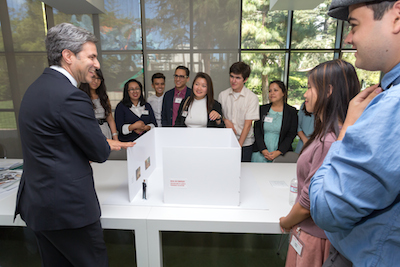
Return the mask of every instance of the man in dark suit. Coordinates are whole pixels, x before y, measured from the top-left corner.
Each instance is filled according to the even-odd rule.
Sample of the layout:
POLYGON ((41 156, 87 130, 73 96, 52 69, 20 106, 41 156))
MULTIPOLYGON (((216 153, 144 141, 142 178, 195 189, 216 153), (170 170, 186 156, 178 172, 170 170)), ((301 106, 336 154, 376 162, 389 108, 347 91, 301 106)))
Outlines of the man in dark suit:
POLYGON ((192 90, 186 86, 186 85, 189 80, 189 76, 190 72, 188 68, 184 66, 178 66, 175 71, 174 77, 175 87, 165 93, 163 100, 161 117, 162 123, 162 127, 175 126, 175 121, 177 117, 179 108, 181 101, 191 95, 192 90))
POLYGON ((29 228, 33 230, 38 240, 43 266, 108 266, 108 259, 100 221, 100 208, 95 190, 90 162, 104 162, 109 157, 110 150, 118 150, 122 147, 133 146, 133 143, 123 143, 105 138, 102 133, 95 118, 91 101, 85 93, 77 88, 80 82, 90 83, 96 68, 101 68, 97 59, 96 38, 90 32, 66 23, 51 28, 47 33, 46 46, 50 68, 46 68, 43 73, 27 90, 22 100, 19 116, 19 126, 23 151, 24 169, 18 192, 15 216, 19 213, 29 228))

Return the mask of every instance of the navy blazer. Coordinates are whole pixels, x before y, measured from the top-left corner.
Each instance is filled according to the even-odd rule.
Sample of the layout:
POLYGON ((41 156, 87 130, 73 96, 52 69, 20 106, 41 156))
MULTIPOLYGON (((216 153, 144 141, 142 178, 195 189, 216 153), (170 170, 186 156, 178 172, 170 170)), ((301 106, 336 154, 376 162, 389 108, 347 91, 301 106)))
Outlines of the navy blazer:
POLYGON ((43 73, 27 90, 22 100, 19 115, 19 127, 22 145, 24 163, 22 176, 18 191, 15 215, 19 214, 29 227, 36 231, 79 228, 93 223, 100 219, 100 209, 94 186, 92 169, 89 161, 104 162, 109 156, 110 148, 95 119, 92 102, 87 94, 71 84, 67 77, 55 70, 46 67, 43 73))
MULTIPOLYGON (((161 116, 162 122, 162 127, 172 126, 173 109, 174 95, 174 91, 175 87, 165 93, 163 100, 161 116)), ((187 87, 186 93, 184 99, 185 99, 190 96, 192 91, 191 88, 187 87)))
POLYGON ((123 125, 128 124, 132 124, 140 120, 144 122, 146 125, 150 124, 154 124, 155 127, 157 124, 153 110, 149 103, 145 103, 145 110, 148 110, 148 114, 146 115, 143 114, 140 118, 135 114, 126 106, 121 102, 117 106, 115 110, 115 120, 117 129, 119 133, 118 137, 120 141, 133 141, 137 139, 140 135, 133 131, 127 135, 122 134, 122 129, 123 125))
MULTIPOLYGON (((186 119, 186 117, 182 116, 182 112, 184 111, 188 111, 189 106, 184 108, 186 109, 182 110, 185 102, 188 98, 186 98, 181 102, 176 120, 174 126, 179 127, 186 127, 185 121, 186 119)), ((214 127, 221 128, 225 128, 225 125, 223 119, 221 119, 221 123, 219 124, 218 125, 214 119, 214 121, 210 120, 209 116, 209 112, 207 118, 207 128, 214 127)), ((221 104, 218 101, 214 100, 214 104, 212 110, 214 110, 220 114, 223 117, 221 104)))
MULTIPOLYGON (((283 112, 282 124, 279 137, 278 148, 277 150, 282 151, 283 155, 288 151, 293 151, 292 147, 292 143, 297 134, 298 120, 297 109, 285 103, 284 105, 283 112)), ((254 123, 254 130, 255 142, 253 146, 253 152, 265 150, 266 146, 264 140, 264 135, 263 120, 270 110, 271 104, 268 104, 260 106, 260 119, 254 123)))

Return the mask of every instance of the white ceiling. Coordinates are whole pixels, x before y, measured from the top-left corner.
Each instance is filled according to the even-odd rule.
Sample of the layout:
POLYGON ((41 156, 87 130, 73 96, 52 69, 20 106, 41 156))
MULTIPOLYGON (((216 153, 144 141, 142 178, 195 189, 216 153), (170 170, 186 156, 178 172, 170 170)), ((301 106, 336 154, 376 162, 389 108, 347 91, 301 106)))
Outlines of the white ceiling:
POLYGON ((67 0, 69 1, 63 0, 64 1, 56 0, 42 0, 44 3, 64 13, 69 14, 97 14, 104 13, 105 11, 104 4, 104 0, 67 0))
MULTIPOLYGON (((99 14, 105 12, 104 5, 104 0, 70 0, 66 1, 54 0, 41 0, 45 3, 50 6, 55 8, 60 11, 67 14, 99 14)), ((325 0, 270 0, 270 10, 302 10, 313 9, 325 0)))
POLYGON ((270 10, 302 10, 313 9, 323 2, 325 1, 323 0, 270 0, 270 10))

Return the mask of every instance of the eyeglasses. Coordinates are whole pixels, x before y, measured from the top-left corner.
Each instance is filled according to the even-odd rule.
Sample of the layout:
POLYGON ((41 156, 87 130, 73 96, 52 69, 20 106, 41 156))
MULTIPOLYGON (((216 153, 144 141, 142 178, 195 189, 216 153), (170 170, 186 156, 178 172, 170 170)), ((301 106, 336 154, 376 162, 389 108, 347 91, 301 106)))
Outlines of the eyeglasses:
POLYGON ((92 79, 100 81, 102 81, 102 79, 97 77, 92 77, 92 79))
POLYGON ((183 79, 188 78, 188 76, 178 75, 174 74, 173 77, 176 79, 183 79))
POLYGON ((142 90, 139 88, 132 88, 127 90, 129 91, 127 92, 134 92, 137 91, 135 92, 140 91, 142 90))

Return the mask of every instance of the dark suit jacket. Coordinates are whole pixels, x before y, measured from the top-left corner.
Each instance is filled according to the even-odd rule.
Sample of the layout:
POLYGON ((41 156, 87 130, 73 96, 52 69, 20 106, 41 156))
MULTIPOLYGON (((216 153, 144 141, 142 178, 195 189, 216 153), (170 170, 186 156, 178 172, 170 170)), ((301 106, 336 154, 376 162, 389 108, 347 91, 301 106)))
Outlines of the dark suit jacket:
POLYGON ((145 110, 148 110, 148 115, 143 115, 139 117, 133 113, 130 109, 121 102, 117 106, 115 112, 115 120, 117 129, 119 133, 118 137, 120 141, 133 141, 137 139, 140 135, 133 131, 129 134, 126 135, 122 134, 122 129, 123 125, 128 124, 132 124, 140 120, 141 120, 146 124, 152 124, 157 127, 157 124, 153 110, 149 103, 145 103, 145 110))
POLYGON ((18 191, 15 215, 19 214, 29 227, 36 231, 79 228, 93 223, 100 219, 100 209, 94 186, 92 171, 89 161, 103 162, 107 159, 110 152, 110 148, 99 127, 93 111, 93 105, 88 95, 71 84, 67 77, 55 70, 46 67, 43 73, 27 90, 22 100, 19 116, 19 125, 24 159, 23 173, 18 191))
MULTIPOLYGON (((188 111, 188 106, 185 107, 183 111, 183 108, 184 104, 188 98, 185 98, 181 103, 179 109, 176 121, 174 126, 179 127, 186 127, 185 121, 186 119, 186 117, 182 116, 182 112, 184 111, 188 111)), ((207 116, 207 128, 212 127, 225 128, 225 124, 224 123, 222 119, 220 124, 217 124, 215 120, 213 121, 209 119, 209 116, 207 116)), ((220 103, 218 101, 214 100, 214 104, 212 110, 214 110, 220 114, 222 116, 223 116, 222 112, 222 108, 220 103)))
MULTIPOLYGON (((161 115, 162 122, 162 127, 165 127, 172 126, 173 109, 174 95, 174 91, 175 87, 165 93, 163 100, 162 110, 161 115)), ((191 88, 187 87, 186 93, 184 99, 185 99, 190 96, 191 92, 192 92, 191 88)))
MULTIPOLYGON (((297 109, 285 103, 284 105, 283 112, 282 124, 279 139, 278 146, 278 150, 284 154, 288 151, 292 151, 293 150, 291 145, 293 141, 297 134, 298 120, 297 109)), ((263 121, 265 117, 270 110, 271 104, 267 104, 260 106, 260 119, 254 123, 254 128, 255 142, 253 146, 253 151, 261 151, 267 148, 264 141, 264 136, 263 121)))

